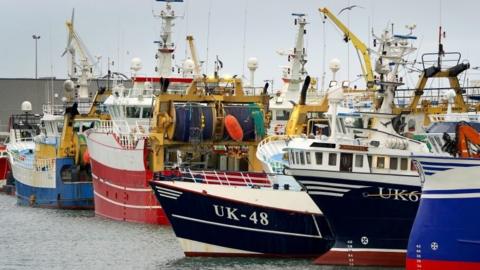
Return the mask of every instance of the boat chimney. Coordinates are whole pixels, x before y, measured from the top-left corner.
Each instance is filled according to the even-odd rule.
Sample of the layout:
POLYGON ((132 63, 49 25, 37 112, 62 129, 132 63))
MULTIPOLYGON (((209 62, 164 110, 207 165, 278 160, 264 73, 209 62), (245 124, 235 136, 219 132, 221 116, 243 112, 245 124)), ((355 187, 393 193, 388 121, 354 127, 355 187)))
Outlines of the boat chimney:
POLYGON ((310 76, 307 76, 305 79, 304 83, 301 90, 300 96, 299 105, 305 105, 306 103, 306 97, 307 91, 309 87, 311 80, 310 76))

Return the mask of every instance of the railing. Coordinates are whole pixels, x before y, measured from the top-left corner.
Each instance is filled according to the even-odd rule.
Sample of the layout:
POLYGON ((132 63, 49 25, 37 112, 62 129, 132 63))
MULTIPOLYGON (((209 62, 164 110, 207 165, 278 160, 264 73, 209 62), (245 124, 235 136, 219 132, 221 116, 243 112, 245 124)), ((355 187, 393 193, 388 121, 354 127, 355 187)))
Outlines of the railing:
MULTIPOLYGON (((440 104, 447 104, 447 99, 443 93, 453 88, 447 87, 439 87, 435 88, 425 88, 422 96, 416 108, 421 108, 423 100, 428 100, 433 107, 440 104)), ((410 105, 412 99, 414 98, 416 89, 409 89, 401 88, 396 90, 394 101, 396 105, 402 108, 406 107, 410 105)), ((478 100, 475 99, 475 97, 480 97, 480 87, 469 86, 471 87, 460 87, 463 91, 462 95, 464 100, 466 104, 473 105, 478 104, 478 100)))
POLYGON ((148 124, 147 120, 143 121, 137 121, 134 126, 132 129, 126 120, 102 120, 96 122, 94 130, 101 133, 111 133, 122 147, 127 149, 131 149, 135 148, 137 144, 140 139, 145 139, 148 135, 148 124))
POLYGON ((33 170, 39 172, 43 172, 54 171, 55 169, 55 164, 56 160, 54 159, 34 159, 33 155, 29 156, 21 155, 20 153, 14 152, 10 152, 12 158, 14 162, 14 164, 23 168, 33 170))
POLYGON ((106 133, 112 133, 113 131, 113 121, 107 120, 101 120, 95 122, 95 126, 94 129, 99 132, 106 133))
POLYGON ((431 122, 443 122, 447 121, 452 122, 466 121, 470 122, 471 121, 476 122, 480 122, 480 114, 457 113, 454 113, 450 114, 437 114, 429 115, 431 122))
POLYGON ((63 115, 65 111, 65 105, 61 104, 44 104, 42 108, 42 110, 44 114, 57 115, 63 115))
POLYGON ((300 135, 278 135, 274 136, 270 136, 261 141, 258 145, 256 155, 257 159, 262 162, 264 166, 264 170, 268 170, 270 172, 279 174, 283 173, 285 163, 277 160, 273 159, 274 156, 283 155, 283 148, 286 147, 286 141, 296 138, 301 137, 300 135))
POLYGON ((263 173, 243 172, 235 172, 213 171, 193 171, 189 169, 182 169, 179 171, 169 171, 169 173, 163 172, 163 176, 167 178, 172 177, 181 177, 183 181, 198 183, 217 185, 232 186, 259 187, 272 187, 273 185, 267 174, 263 173))

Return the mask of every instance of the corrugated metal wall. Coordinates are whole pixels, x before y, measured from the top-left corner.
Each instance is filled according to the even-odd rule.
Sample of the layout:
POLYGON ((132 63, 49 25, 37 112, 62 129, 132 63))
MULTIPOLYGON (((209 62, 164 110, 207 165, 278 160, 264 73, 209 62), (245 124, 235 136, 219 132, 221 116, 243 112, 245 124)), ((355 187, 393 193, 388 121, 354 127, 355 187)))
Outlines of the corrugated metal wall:
MULTIPOLYGON (((61 104, 61 99, 64 95, 63 86, 64 79, 40 79, 0 78, 0 132, 7 131, 9 115, 22 113, 21 110, 21 103, 27 100, 31 102, 32 104, 33 113, 41 113, 43 104, 47 104, 49 96, 52 101, 52 91, 58 94, 58 98, 53 98, 56 104, 61 104)), ((106 86, 106 81, 91 81, 89 88, 91 94, 94 95, 98 88, 98 86, 106 86)), ((129 86, 131 82, 128 82, 124 85, 129 86)))

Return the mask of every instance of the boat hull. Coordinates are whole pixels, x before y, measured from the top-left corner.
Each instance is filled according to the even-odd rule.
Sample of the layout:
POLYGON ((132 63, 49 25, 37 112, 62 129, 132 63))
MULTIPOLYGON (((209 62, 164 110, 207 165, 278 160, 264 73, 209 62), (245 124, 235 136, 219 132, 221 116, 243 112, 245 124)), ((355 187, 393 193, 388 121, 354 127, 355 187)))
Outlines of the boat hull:
POLYGON ((115 220, 140 223, 167 225, 168 220, 163 210, 157 200, 148 183, 148 180, 152 179, 152 174, 145 170, 144 157, 144 140, 139 141, 134 147, 128 148, 122 147, 115 138, 112 133, 92 132, 87 134, 87 140, 90 157, 90 161, 92 168, 92 174, 96 215, 115 220))
POLYGON ((331 225, 336 241, 334 247, 328 252, 315 260, 315 264, 400 267, 405 265, 406 248, 410 231, 418 206, 420 195, 420 180, 416 177, 405 177, 405 185, 397 184, 403 182, 397 178, 406 176, 348 174, 339 172, 333 172, 325 177, 314 176, 313 172, 309 173, 297 171, 292 173, 297 180, 305 186, 309 194, 325 215, 331 225))
MULTIPOLYGON (((4 156, 6 157, 0 157, 0 188, 4 186, 6 183, 7 176, 10 169, 9 161, 8 157, 4 156)), ((0 151, 0 155, 2 154, 0 151)))
MULTIPOLYGON (((288 200, 291 192, 256 189, 241 187, 225 186, 174 181, 155 181, 150 182, 158 199, 164 208, 186 256, 224 256, 269 257, 314 257, 324 253, 332 247, 334 241, 328 224, 322 214, 305 193, 301 192, 305 197, 317 211, 311 212, 307 211, 303 212, 288 208, 276 208, 277 201, 288 200)), ((300 193, 296 200, 298 204, 303 204, 300 193)))
POLYGON ((419 157, 425 177, 424 189, 416 218, 412 230, 408 246, 407 263, 407 270, 420 269, 429 270, 458 269, 467 270, 480 269, 480 218, 478 214, 480 209, 480 184, 478 177, 480 170, 480 160, 452 158, 419 157))
POLYGON ((54 171, 50 172, 46 171, 32 170, 34 169, 23 167, 21 164, 13 163, 12 168, 13 176, 15 179, 15 194, 17 198, 17 203, 20 205, 50 208, 73 209, 94 209, 92 181, 80 182, 66 182, 62 181, 61 176, 60 169, 65 166, 72 166, 74 161, 70 158, 54 159, 55 164, 54 171))

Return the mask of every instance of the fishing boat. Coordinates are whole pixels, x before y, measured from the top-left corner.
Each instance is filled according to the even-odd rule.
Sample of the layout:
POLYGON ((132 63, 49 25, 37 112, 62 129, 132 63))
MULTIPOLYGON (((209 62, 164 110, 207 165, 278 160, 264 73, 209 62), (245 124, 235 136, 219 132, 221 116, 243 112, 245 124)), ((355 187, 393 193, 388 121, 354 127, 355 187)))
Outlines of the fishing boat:
POLYGON ((81 121, 77 118, 79 106, 75 103, 65 109, 63 105, 45 105, 41 122, 42 127, 40 135, 35 136, 31 142, 12 142, 8 144, 7 149, 9 153, 13 176, 15 180, 16 195, 18 204, 23 205, 52 208, 73 209, 93 209, 93 195, 86 143, 82 133, 93 125, 92 118, 85 118, 81 121))
POLYGON ((471 270, 480 268, 480 235, 478 229, 480 222, 478 215, 480 207, 480 196, 478 192, 480 188, 478 177, 480 170, 480 161, 477 150, 480 143, 479 126, 474 127, 464 122, 459 122, 454 130, 455 139, 450 139, 451 132, 438 134, 445 139, 442 143, 442 148, 454 156, 434 154, 413 156, 419 165, 423 185, 420 204, 410 236, 406 264, 406 270, 423 269, 427 270, 460 269, 471 270))
POLYGON ((323 264, 388 266, 403 266, 405 262, 405 255, 409 232, 417 209, 420 192, 420 182, 416 168, 412 164, 410 156, 412 151, 429 153, 426 144, 398 135, 392 123, 395 116, 391 109, 395 89, 400 83, 396 76, 398 69, 404 62, 404 57, 415 49, 409 45, 408 39, 385 31, 378 41, 382 56, 377 60, 376 69, 383 79, 376 82, 382 87, 381 95, 384 100, 377 113, 360 113, 364 119, 359 127, 352 124, 345 126, 343 122, 338 121, 338 108, 344 99, 343 91, 347 87, 340 85, 328 89, 330 135, 317 138, 307 136, 286 139, 284 149, 289 157, 284 173, 292 176, 303 185, 329 221, 336 239, 335 245, 330 251, 316 259, 315 263, 323 264), (349 128, 352 132, 341 132, 349 128))
POLYGON ((32 105, 29 101, 24 101, 21 105, 22 114, 14 114, 9 117, 9 131, 6 135, 4 142, 0 146, 0 153, 1 174, 2 182, 0 190, 11 195, 15 195, 15 181, 12 175, 10 161, 10 157, 7 147, 9 143, 21 144, 25 148, 33 148, 33 137, 40 133, 40 115, 31 113, 32 105))
MULTIPOLYGON (((328 219, 336 239, 335 245, 330 251, 316 259, 315 263, 320 264, 398 266, 405 265, 405 250, 410 230, 418 205, 420 194, 420 183, 416 169, 411 162, 410 155, 412 151, 429 153, 425 144, 398 135, 391 130, 376 129, 355 137, 335 135, 335 116, 333 112, 331 121, 332 133, 327 139, 295 138, 289 141, 286 147, 289 163, 285 171, 286 175, 291 175, 305 187, 312 198, 328 219)), ((379 119, 386 122, 388 118, 379 119)))
POLYGON ((152 224, 168 224, 168 220, 151 190, 148 183, 152 178, 152 173, 148 171, 144 162, 146 153, 145 143, 150 127, 154 98, 153 94, 161 79, 169 77, 169 93, 183 93, 192 80, 191 76, 174 77, 172 73, 172 60, 175 47, 172 36, 173 21, 177 18, 170 2, 166 1, 165 9, 157 15, 162 23, 162 32, 158 43, 158 50, 156 55, 157 63, 156 70, 159 77, 149 77, 137 75, 142 65, 140 59, 133 58, 131 70, 135 72, 132 77, 133 86, 130 90, 119 84, 115 85, 111 96, 105 101, 104 105, 111 116, 111 120, 102 121, 86 134, 92 168, 92 174, 94 187, 95 209, 96 215, 116 220, 152 224))
POLYGON ((178 172, 176 177, 165 177, 160 181, 152 181, 151 185, 158 199, 166 212, 176 236, 186 256, 209 256, 274 257, 314 257, 329 250, 334 241, 329 225, 322 213, 301 186, 289 178, 281 179, 261 173, 208 171, 187 171, 178 172))

